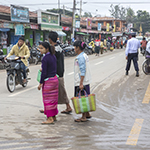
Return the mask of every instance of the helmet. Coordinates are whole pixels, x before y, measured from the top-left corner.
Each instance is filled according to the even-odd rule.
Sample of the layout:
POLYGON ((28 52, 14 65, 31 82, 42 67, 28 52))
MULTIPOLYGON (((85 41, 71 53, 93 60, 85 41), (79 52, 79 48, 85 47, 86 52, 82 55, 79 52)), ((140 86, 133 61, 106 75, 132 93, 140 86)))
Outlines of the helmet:
POLYGON ((1 51, 0 49, 0 55, 3 55, 4 54, 2 49, 1 51))

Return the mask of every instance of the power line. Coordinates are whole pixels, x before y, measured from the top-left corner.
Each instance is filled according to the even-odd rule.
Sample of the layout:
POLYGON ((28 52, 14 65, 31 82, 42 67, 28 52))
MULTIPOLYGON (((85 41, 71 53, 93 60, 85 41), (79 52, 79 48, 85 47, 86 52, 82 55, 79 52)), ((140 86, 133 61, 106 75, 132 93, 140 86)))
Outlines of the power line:
POLYGON ((114 2, 116 1, 111 2, 113 1, 107 2, 103 2, 105 1, 101 2, 85 2, 85 4, 91 3, 94 4, 94 3, 97 4, 110 4, 108 5, 113 4, 150 4, 150 2, 131 2, 133 1, 127 2, 123 2, 119 1, 121 2, 114 2))

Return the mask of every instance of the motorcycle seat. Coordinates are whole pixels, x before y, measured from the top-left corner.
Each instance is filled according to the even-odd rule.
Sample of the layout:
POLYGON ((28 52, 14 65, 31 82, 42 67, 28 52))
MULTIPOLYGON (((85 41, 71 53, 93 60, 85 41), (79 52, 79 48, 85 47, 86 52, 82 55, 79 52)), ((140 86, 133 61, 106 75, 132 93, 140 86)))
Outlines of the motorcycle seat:
POLYGON ((150 58, 150 55, 146 55, 146 58, 150 58))

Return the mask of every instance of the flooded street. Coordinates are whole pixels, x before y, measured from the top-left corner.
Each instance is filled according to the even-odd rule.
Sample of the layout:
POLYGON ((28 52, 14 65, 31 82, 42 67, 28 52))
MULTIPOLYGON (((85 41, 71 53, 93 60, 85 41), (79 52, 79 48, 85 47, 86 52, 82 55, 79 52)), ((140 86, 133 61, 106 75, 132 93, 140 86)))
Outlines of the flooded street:
MULTIPOLYGON (((27 87, 24 89, 18 86, 15 92, 11 94, 8 92, 5 83, 6 75, 5 71, 0 71, 0 116, 0 149, 5 150, 43 150, 47 149, 54 150, 80 150, 84 149, 91 150, 150 150, 150 130, 149 111, 150 107, 149 103, 150 97, 150 77, 144 74, 141 69, 142 62, 144 61, 144 57, 140 54, 139 68, 140 66, 140 77, 135 77, 135 72, 132 63, 131 70, 128 76, 125 76, 125 68, 126 62, 124 52, 124 50, 117 50, 112 53, 109 52, 100 57, 96 57, 93 55, 89 56, 92 73, 91 93, 95 93, 97 98, 96 103, 97 110, 95 112, 91 112, 92 118, 85 122, 77 123, 73 120, 81 116, 74 113, 68 115, 59 113, 56 121, 54 125, 41 125, 41 123, 46 117, 38 111, 43 107, 41 95, 41 91, 37 91, 37 83, 36 79, 37 71, 40 66, 30 66, 31 71, 30 75, 32 79, 27 87)), ((73 65, 74 57, 65 59, 65 82, 68 95, 70 99, 73 95, 73 65)), ((59 112, 65 109, 65 105, 59 105, 59 112)), ((72 107, 72 102, 70 101, 72 107)))

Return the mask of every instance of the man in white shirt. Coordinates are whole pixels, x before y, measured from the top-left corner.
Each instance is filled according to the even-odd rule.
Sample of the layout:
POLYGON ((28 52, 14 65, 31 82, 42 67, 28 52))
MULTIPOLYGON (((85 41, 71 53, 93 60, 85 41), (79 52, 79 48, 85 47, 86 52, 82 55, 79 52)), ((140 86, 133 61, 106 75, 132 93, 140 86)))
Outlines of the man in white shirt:
POLYGON ((133 32, 132 37, 129 41, 128 39, 126 50, 125 52, 127 61, 126 71, 126 75, 128 75, 128 71, 130 70, 131 62, 131 60, 133 60, 135 71, 136 69, 136 77, 139 77, 139 69, 137 61, 138 61, 138 50, 140 47, 140 41, 135 38, 136 37, 136 33, 135 35, 133 32))

